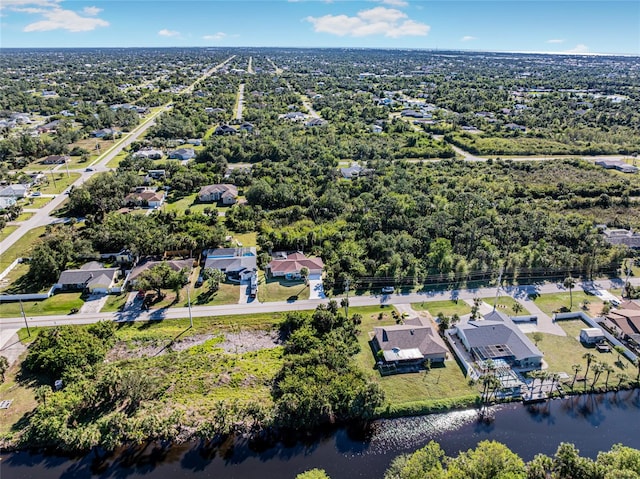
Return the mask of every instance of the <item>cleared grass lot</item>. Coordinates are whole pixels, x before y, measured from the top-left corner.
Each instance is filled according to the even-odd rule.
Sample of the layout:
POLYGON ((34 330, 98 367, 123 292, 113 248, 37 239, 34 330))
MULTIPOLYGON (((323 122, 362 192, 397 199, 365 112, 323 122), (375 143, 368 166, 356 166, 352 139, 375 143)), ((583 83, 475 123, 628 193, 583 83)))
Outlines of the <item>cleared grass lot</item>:
MULTIPOLYGON (((85 303, 81 298, 81 293, 60 293, 52 296, 44 300, 34 301, 23 301, 22 306, 27 317, 33 316, 69 314, 72 308, 80 308, 85 303)), ((4 303, 4 302, 0 304, 0 317, 17 317, 21 316, 21 308, 19 302, 4 303)))
POLYGON ((470 385, 456 361, 452 359, 445 361, 444 366, 434 367, 428 372, 424 371, 382 377, 375 367, 376 361, 369 344, 370 334, 376 326, 393 325, 395 321, 392 316, 393 307, 389 306, 349 307, 349 315, 357 313, 362 315, 362 323, 357 327, 360 331, 358 338, 360 346, 360 352, 354 357, 357 364, 371 380, 379 384, 385 394, 385 405, 380 409, 381 414, 390 413, 394 411, 422 411, 426 409, 436 410, 440 408, 465 399, 472 401, 477 394, 477 388, 470 385))
POLYGON ((259 302, 284 301, 292 301, 309 299, 309 287, 302 281, 289 281, 282 278, 266 278, 263 272, 259 272, 258 295, 259 302))
POLYGON ((448 300, 444 301, 439 301, 415 303, 411 305, 415 311, 428 311, 434 318, 441 312, 446 316, 450 317, 454 314, 461 316, 466 314, 470 314, 471 310, 470 306, 465 301, 461 300, 454 301, 452 300, 448 300))
MULTIPOLYGON (((570 295, 567 291, 566 293, 555 293, 539 295, 534 299, 534 303, 544 312, 550 315, 558 311, 563 307, 569 308, 571 301, 570 295)), ((586 294, 584 291, 574 291, 572 293, 573 298, 571 311, 581 311, 581 305, 585 300, 589 302, 589 309, 597 312, 596 314, 600 312, 604 303, 596 296, 586 294)))

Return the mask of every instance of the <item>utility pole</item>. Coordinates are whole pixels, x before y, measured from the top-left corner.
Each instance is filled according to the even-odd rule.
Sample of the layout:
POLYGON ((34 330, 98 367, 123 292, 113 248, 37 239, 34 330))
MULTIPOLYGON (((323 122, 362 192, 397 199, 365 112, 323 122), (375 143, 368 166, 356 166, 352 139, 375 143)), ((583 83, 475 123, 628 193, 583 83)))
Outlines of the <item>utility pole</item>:
POLYGON ((57 185, 55 179, 54 173, 53 172, 53 168, 52 168, 48 171, 50 171, 51 177, 54 185, 54 189, 58 190, 57 189, 57 185))
POLYGON ((70 176, 68 164, 68 160, 65 160, 65 163, 67 174, 68 179, 70 176))
POLYGON ((190 297, 190 293, 189 284, 187 284, 187 289, 188 308, 190 324, 190 329, 194 328, 193 327, 193 321, 192 314, 190 297))
POLYGON ((23 306, 22 300, 19 300, 19 301, 21 312, 22 315, 24 320, 28 335, 30 338, 30 330, 28 325, 27 320, 23 306))
POLYGON ((500 292, 501 285, 503 272, 504 272, 504 264, 500 269, 497 284, 496 296, 494 301, 493 310, 495 312, 498 299, 500 292))
POLYGON ((345 310, 346 317, 348 320, 349 314, 348 316, 349 302, 349 290, 350 280, 347 278, 345 282, 345 291, 346 295, 345 310))

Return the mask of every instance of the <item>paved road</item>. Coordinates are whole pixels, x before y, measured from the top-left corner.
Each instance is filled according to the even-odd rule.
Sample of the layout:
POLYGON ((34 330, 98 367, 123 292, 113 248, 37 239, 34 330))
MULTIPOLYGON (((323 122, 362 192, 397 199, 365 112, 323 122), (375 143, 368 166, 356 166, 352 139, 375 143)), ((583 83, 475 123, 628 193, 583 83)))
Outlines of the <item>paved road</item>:
POLYGON ((243 109, 244 99, 244 94, 245 84, 241 83, 238 88, 236 114, 235 118, 238 120, 242 120, 243 109))
MULTIPOLYGON (((188 318, 188 308, 181 307, 144 311, 132 310, 121 313, 79 313, 72 315, 57 315, 28 317, 29 324, 35 326, 47 326, 67 324, 88 324, 102 320, 125 321, 140 321, 188 318)), ((423 292, 417 293, 363 296, 350 296, 349 302, 352 307, 365 306, 405 304, 456 299, 463 300, 471 300, 476 297, 485 298, 495 298, 497 291, 495 287, 473 289, 423 292)), ((192 317, 208 317, 293 311, 314 309, 318 304, 326 304, 328 299, 306 300, 259 303, 221 305, 217 306, 193 306, 192 317)), ((539 285, 526 285, 514 287, 501 288, 501 293, 505 293, 517 299, 525 298, 530 294, 542 294, 568 291, 559 283, 547 283, 539 285)), ((0 319, 1 328, 18 328, 24 326, 24 319, 19 317, 0 319)), ((618 288, 624 283, 621 279, 595 281, 595 287, 602 289, 618 288)), ((640 278, 633 278, 629 281, 635 285, 640 285, 640 278)), ((582 289, 579 283, 574 290, 582 289)))
MULTIPOLYGON (((143 133, 154 124, 155 119, 164 112, 170 109, 172 102, 169 102, 148 117, 125 137, 100 156, 90 165, 91 171, 82 171, 80 178, 71 185, 74 187, 79 187, 92 176, 101 172, 110 170, 106 165, 126 147, 134 141, 143 133)), ((51 216, 51 213, 63 203, 67 197, 64 193, 55 197, 46 205, 39 209, 37 213, 26 221, 22 222, 19 228, 17 229, 0 242, 0 255, 32 229, 40 226, 44 226, 61 220, 51 216)), ((235 57, 231 57, 207 71, 200 77, 194 81, 192 85, 185 87, 181 93, 187 93, 193 90, 196 84, 212 74, 235 57)))

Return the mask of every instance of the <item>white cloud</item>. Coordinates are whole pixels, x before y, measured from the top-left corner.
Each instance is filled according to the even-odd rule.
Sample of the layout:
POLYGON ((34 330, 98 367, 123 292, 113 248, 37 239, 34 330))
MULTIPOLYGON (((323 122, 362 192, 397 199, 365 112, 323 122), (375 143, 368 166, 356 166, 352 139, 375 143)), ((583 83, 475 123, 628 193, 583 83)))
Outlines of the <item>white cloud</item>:
POLYGON ((16 12, 25 13, 32 15, 38 15, 42 18, 38 21, 27 24, 23 29, 24 32, 49 31, 61 29, 71 32, 79 32, 90 31, 100 27, 105 27, 109 26, 109 22, 99 18, 94 17, 103 10, 96 7, 85 7, 81 13, 60 7, 62 0, 3 0, 0 9, 16 12))
POLYGON ((89 7, 85 7, 83 10, 83 13, 87 15, 94 16, 103 11, 103 9, 93 6, 89 7))
POLYGON ((466 35, 468 36, 463 36, 460 40, 460 41, 465 42, 472 41, 477 39, 477 37, 466 35))
POLYGON ((546 43, 553 44, 560 44, 565 42, 565 40, 563 39, 550 39, 546 41, 546 43))
POLYGON ((407 14, 399 10, 382 7, 376 7, 371 9, 359 11, 356 16, 338 15, 327 15, 320 17, 306 17, 305 20, 313 24, 315 33, 327 33, 340 36, 362 37, 372 35, 382 35, 392 38, 404 36, 426 36, 430 30, 430 26, 426 24, 409 19, 407 14))
POLYGON ((587 45, 583 44, 578 44, 573 48, 565 51, 565 53, 574 54, 578 54, 589 53, 589 48, 587 45))
POLYGON ((74 11, 62 9, 58 7, 48 10, 39 13, 46 19, 25 25, 23 32, 47 31, 60 29, 75 32, 91 31, 99 27, 105 27, 109 26, 109 22, 98 18, 83 17, 74 11))
POLYGON ((166 37, 175 37, 180 36, 180 32, 166 29, 161 29, 163 30, 158 31, 158 35, 166 37))
POLYGON ((227 37, 227 34, 223 32, 218 32, 212 35, 204 35, 202 38, 206 40, 221 40, 226 37, 227 37))
POLYGON ((408 6, 408 2, 404 0, 379 0, 381 1, 381 3, 397 7, 404 7, 408 6))

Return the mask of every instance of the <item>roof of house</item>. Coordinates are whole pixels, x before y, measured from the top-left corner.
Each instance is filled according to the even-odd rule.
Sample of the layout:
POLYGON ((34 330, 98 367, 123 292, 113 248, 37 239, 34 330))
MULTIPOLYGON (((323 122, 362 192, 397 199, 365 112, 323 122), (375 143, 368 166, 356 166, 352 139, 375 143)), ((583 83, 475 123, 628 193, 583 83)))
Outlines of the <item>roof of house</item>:
POLYGON ((248 247, 244 248, 219 248, 206 251, 206 255, 205 268, 219 269, 225 271, 232 271, 253 270, 257 269, 257 256, 255 247, 248 247))
POLYGON ((28 186, 23 184, 12 184, 0 189, 0 196, 24 196, 28 190, 28 186))
POLYGON ((610 321, 624 333, 629 336, 637 335, 640 334, 640 305, 633 301, 626 301, 621 304, 619 308, 612 310, 607 314, 606 318, 610 321))
POLYGON ((586 336, 590 338, 596 338, 603 337, 604 335, 603 331, 599 328, 591 327, 593 328, 585 328, 581 329, 581 336, 583 332, 586 336))
POLYGON ((314 270, 323 269, 324 265, 322 259, 318 257, 308 258, 302 253, 288 254, 286 259, 275 259, 270 262, 268 266, 272 272, 283 273, 297 273, 304 267, 310 270, 314 270))
POLYGON ((383 354, 386 361, 419 359, 429 355, 446 354, 447 350, 443 345, 434 340, 434 333, 429 321, 425 318, 414 318, 405 322, 405 324, 379 327, 374 328, 375 338, 383 354))
POLYGON ((201 188, 197 196, 209 195, 214 194, 230 194, 234 196, 238 196, 238 191, 236 186, 231 184, 214 184, 212 185, 207 185, 201 188))
POLYGON ((483 359, 488 359, 513 355, 516 361, 535 356, 542 357, 543 353, 536 347, 507 315, 498 311, 494 311, 484 316, 485 320, 471 321, 457 326, 458 333, 465 336, 470 348, 475 350, 483 359))
POLYGON ((164 200, 163 199, 165 195, 164 191, 156 191, 147 190, 140 192, 135 192, 128 194, 125 198, 126 203, 130 201, 137 202, 142 201, 151 202, 164 200))
POLYGON ((354 163, 349 167, 344 168, 340 168, 340 171, 343 177, 349 179, 355 177, 353 176, 358 176, 363 169, 360 165, 354 163))
POLYGON ((96 268, 94 269, 73 269, 63 271, 60 275, 57 283, 64 285, 72 285, 85 284, 88 288, 102 286, 108 287, 112 284, 118 272, 119 268, 96 268))
POLYGON ((129 275, 129 281, 135 280, 138 277, 145 271, 154 267, 164 262, 174 271, 180 271, 183 269, 191 270, 193 266, 193 259, 179 260, 174 260, 162 261, 150 259, 146 259, 146 260, 139 262, 131 271, 129 275))
POLYGON ((190 158, 195 156, 195 152, 193 149, 189 148, 181 148, 170 152, 169 155, 171 157, 177 156, 186 157, 190 157, 190 158))

